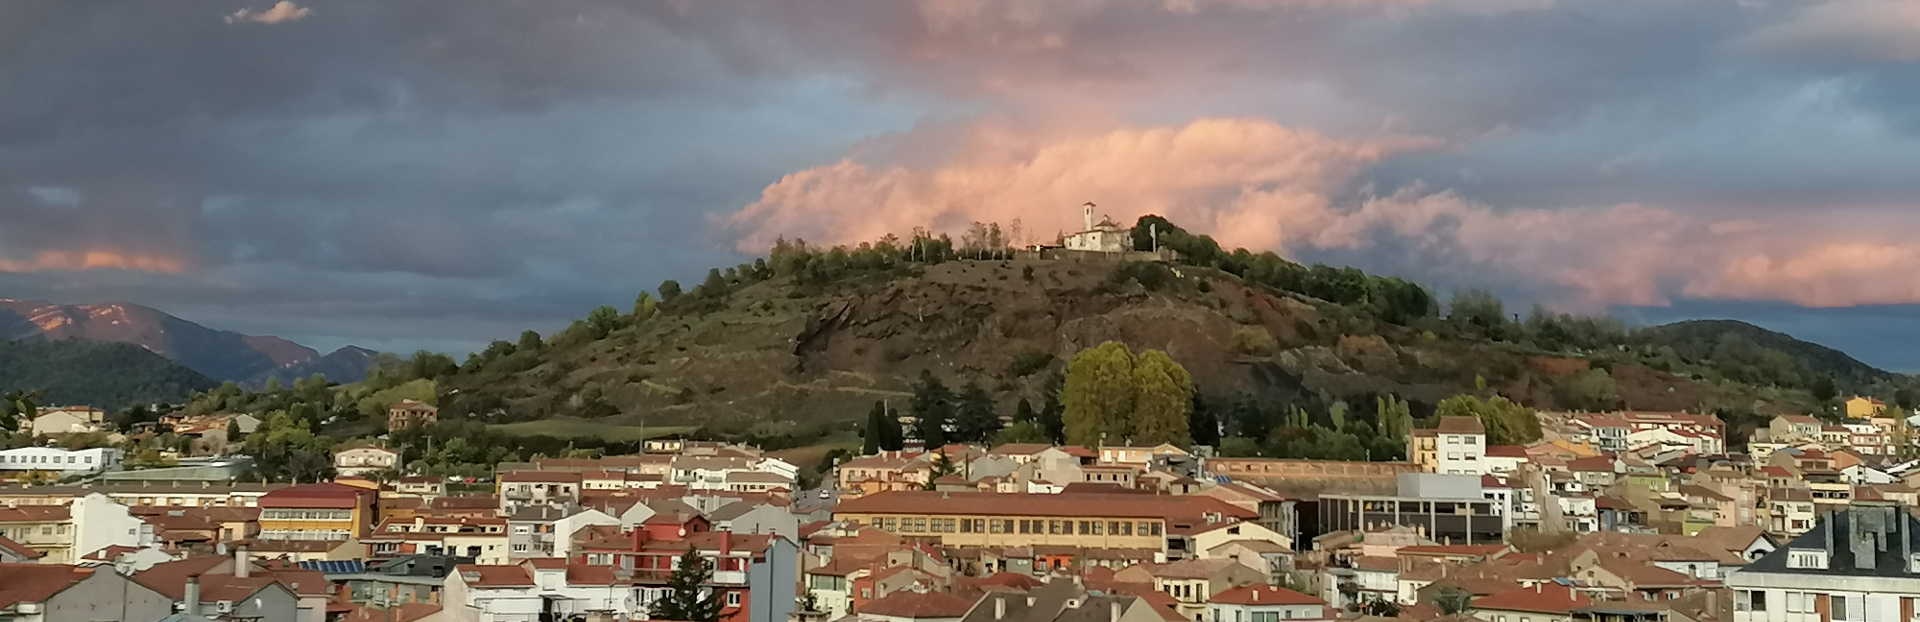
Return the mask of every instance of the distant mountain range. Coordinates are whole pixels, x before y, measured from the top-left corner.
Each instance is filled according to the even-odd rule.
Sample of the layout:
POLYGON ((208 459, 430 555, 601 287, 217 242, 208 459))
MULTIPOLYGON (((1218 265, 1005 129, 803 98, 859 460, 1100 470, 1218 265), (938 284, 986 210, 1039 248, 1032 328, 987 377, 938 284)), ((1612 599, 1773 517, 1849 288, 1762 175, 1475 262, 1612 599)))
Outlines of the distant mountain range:
POLYGON ((146 306, 121 302, 63 305, 44 301, 0 299, 0 340, 49 340, 78 339, 132 344, 151 351, 217 381, 232 381, 251 386, 263 385, 268 378, 290 379, 320 373, 335 381, 353 382, 363 377, 374 352, 351 345, 324 356, 310 348, 275 336, 257 336, 209 328, 146 306))

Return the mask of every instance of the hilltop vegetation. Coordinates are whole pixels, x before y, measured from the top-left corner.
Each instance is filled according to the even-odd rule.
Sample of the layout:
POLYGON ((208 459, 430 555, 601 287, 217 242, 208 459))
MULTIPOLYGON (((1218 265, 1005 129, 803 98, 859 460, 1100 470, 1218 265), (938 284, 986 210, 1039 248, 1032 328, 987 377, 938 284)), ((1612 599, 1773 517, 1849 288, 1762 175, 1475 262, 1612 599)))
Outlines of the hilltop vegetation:
POLYGON ((1366 426, 1355 440, 1361 451, 1405 427, 1396 412, 1427 422, 1444 399, 1459 395, 1500 396, 1530 408, 1579 410, 1646 409, 1733 413, 1820 412, 1831 399, 1823 383, 1891 394, 1909 379, 1839 366, 1817 346, 1781 338, 1700 348, 1696 330, 1630 331, 1615 320, 1532 310, 1519 320, 1485 292, 1457 292, 1446 302, 1414 282, 1323 265, 1304 266, 1267 253, 1223 249, 1212 240, 1150 215, 1134 230, 1143 251, 1149 224, 1159 231, 1159 244, 1180 254, 1176 263, 1043 260, 1010 251, 979 232, 955 240, 921 234, 829 249, 781 239, 764 260, 713 271, 691 289, 671 280, 638 297, 630 311, 603 307, 548 339, 532 332, 490 345, 441 379, 442 408, 497 423, 565 417, 630 425, 700 426, 706 433, 804 443, 857 430, 873 411, 902 411, 924 373, 953 386, 978 385, 1001 413, 1057 400, 1066 360, 1107 340, 1164 353, 1192 375, 1196 425, 1257 442, 1269 453, 1279 446, 1322 447, 1335 440, 1312 435, 1366 426))

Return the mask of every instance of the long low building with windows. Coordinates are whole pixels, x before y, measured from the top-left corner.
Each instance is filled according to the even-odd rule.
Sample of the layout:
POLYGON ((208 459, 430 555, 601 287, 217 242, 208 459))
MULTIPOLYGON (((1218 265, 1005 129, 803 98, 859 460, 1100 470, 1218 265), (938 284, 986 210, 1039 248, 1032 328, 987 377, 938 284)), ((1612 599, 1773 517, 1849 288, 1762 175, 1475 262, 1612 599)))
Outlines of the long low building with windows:
POLYGON ((1108 493, 1020 494, 918 491, 892 491, 842 501, 834 510, 835 519, 853 521, 903 536, 938 536, 946 546, 970 547, 1067 546, 1096 549, 1191 550, 1180 545, 1169 546, 1169 538, 1181 538, 1205 525, 1258 520, 1258 513, 1210 497, 1108 493))

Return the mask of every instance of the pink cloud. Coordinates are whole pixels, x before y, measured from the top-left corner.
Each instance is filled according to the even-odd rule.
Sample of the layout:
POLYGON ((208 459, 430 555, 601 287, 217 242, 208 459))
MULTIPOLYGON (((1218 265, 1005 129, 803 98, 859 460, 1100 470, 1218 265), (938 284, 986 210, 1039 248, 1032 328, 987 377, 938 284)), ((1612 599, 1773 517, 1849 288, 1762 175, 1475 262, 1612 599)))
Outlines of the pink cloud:
POLYGON ((1807 7, 1789 21, 1763 28, 1744 38, 1739 44, 1747 49, 1804 54, 1814 56, 1905 62, 1920 61, 1920 3, 1909 0, 1832 0, 1807 7))
POLYGON ((760 253, 779 235, 826 243, 848 243, 905 233, 916 227, 955 232, 970 221, 1021 222, 1028 242, 1044 242, 1077 228, 1078 204, 1091 200, 1122 223, 1153 212, 1233 246, 1291 254, 1301 250, 1360 250, 1389 245, 1414 255, 1427 276, 1483 284, 1518 283, 1558 307, 1597 310, 1614 304, 1663 305, 1674 295, 1707 298, 1783 300, 1809 306, 1920 302, 1920 245, 1864 237, 1854 231, 1704 218, 1644 205, 1510 209, 1481 204, 1452 191, 1413 186, 1375 197, 1356 188, 1367 168, 1392 155, 1440 147, 1437 140, 1404 136, 1337 138, 1287 128, 1261 119, 1205 119, 1178 126, 1126 126, 1102 131, 1024 132, 1001 121, 941 127, 885 138, 883 147, 854 150, 890 157, 885 163, 852 158, 791 174, 764 189, 759 199, 724 219, 743 252, 760 253))

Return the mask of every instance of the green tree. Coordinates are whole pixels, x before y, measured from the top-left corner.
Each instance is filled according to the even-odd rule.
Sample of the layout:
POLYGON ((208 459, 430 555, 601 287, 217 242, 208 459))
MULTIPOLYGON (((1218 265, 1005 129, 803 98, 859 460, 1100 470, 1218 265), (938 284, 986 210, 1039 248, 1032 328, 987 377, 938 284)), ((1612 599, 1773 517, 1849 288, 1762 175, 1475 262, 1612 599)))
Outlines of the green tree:
POLYGON ((241 438, 242 431, 239 426, 237 418, 233 419, 229 419, 225 427, 225 437, 228 443, 238 442, 241 438))
POLYGON ((658 303, 650 293, 642 291, 637 296, 632 314, 637 321, 643 321, 655 315, 658 303))
POLYGON ((1907 388, 1899 388, 1894 393, 1894 405, 1903 415, 1910 414, 1916 405, 1914 390, 1907 388))
POLYGON ((991 446, 997 446, 1014 443, 1053 443, 1052 439, 1048 437, 1044 428, 1037 421, 1018 421, 996 432, 990 441, 991 446))
POLYGON ((1194 392, 1191 378, 1184 368, 1161 351, 1147 349, 1137 357, 1122 343, 1110 341, 1078 353, 1069 363, 1061 397, 1067 442, 1092 448, 1103 443, 1154 444, 1164 442, 1183 443, 1188 441, 1188 418, 1194 392))
POLYGON ((515 347, 516 352, 536 353, 544 348, 544 343, 541 336, 538 332, 531 330, 525 330, 520 336, 515 347))
POLYGON ((10 432, 20 430, 23 421, 29 422, 38 414, 38 403, 42 398, 41 392, 35 391, 15 390, 6 393, 0 397, 0 408, 5 411, 0 413, 0 428, 10 432))
POLYGON ((679 559, 667 583, 667 593, 651 606, 649 616, 655 619, 694 622, 712 622, 718 620, 722 607, 719 593, 705 586, 712 579, 712 567, 691 546, 679 559))
POLYGON ((1830 402, 1836 398, 1838 393, 1834 380, 1831 376, 1822 375, 1815 378, 1809 387, 1809 391, 1814 400, 1823 404, 1830 402))
POLYGON ((1193 398, 1189 418, 1189 433, 1195 445, 1216 446, 1220 443, 1220 425, 1217 417, 1207 405, 1202 397, 1197 392, 1193 398))
MULTIPOLYGON (((885 406, 882 402, 876 401, 869 413, 866 424, 863 430, 863 455, 875 455, 881 451, 886 439, 886 433, 885 428, 890 424, 886 420, 885 406)), ((897 422, 892 422, 892 427, 898 428, 897 422)))
POLYGON ((1024 396, 1017 401, 1012 419, 1016 423, 1036 421, 1038 416, 1031 404, 1024 396))
POLYGON ((662 302, 670 302, 682 294, 682 286, 675 280, 669 279, 664 281, 656 288, 662 302))
POLYGON ((1436 409, 1437 416, 1468 416, 1480 418, 1487 434, 1487 443, 1491 445, 1523 445, 1537 441, 1541 438, 1542 432, 1537 416, 1532 410, 1499 396, 1485 400, 1469 395, 1461 395, 1441 400, 1436 409))
POLYGON ((710 269, 705 279, 697 289, 697 293, 701 296, 712 297, 718 296, 726 292, 728 282, 719 269, 710 269))
POLYGON ((1001 429, 1002 425, 991 396, 977 382, 969 381, 959 392, 954 410, 954 423, 956 430, 956 440, 969 443, 987 441, 1001 429))
POLYGON ((284 388, 279 378, 275 377, 270 377, 264 386, 264 392, 269 394, 281 392, 284 388))
POLYGON ((910 407, 916 422, 916 434, 928 449, 940 447, 948 442, 945 427, 953 421, 953 401, 951 391, 928 370, 923 370, 915 385, 910 407))
POLYGON ((590 335, 595 340, 602 339, 621 326, 621 316, 614 307, 602 305, 590 311, 585 321, 590 335))
POLYGON ((1126 419, 1132 415, 1134 392, 1132 385, 1133 354, 1124 343, 1109 341, 1080 352, 1068 363, 1065 382, 1061 392, 1066 436, 1069 443, 1094 448, 1104 443, 1121 444, 1127 427, 1126 419))
POLYGON ((1508 320, 1501 300, 1486 290, 1472 289, 1464 289, 1454 293, 1448 306, 1448 321, 1462 328, 1470 328, 1490 338, 1498 340, 1505 336, 1508 320))
POLYGON ((1612 410, 1619 401, 1619 397, 1616 383, 1607 370, 1598 368, 1592 368, 1576 373, 1569 381, 1568 386, 1570 401, 1573 407, 1590 411, 1601 411, 1612 410))

